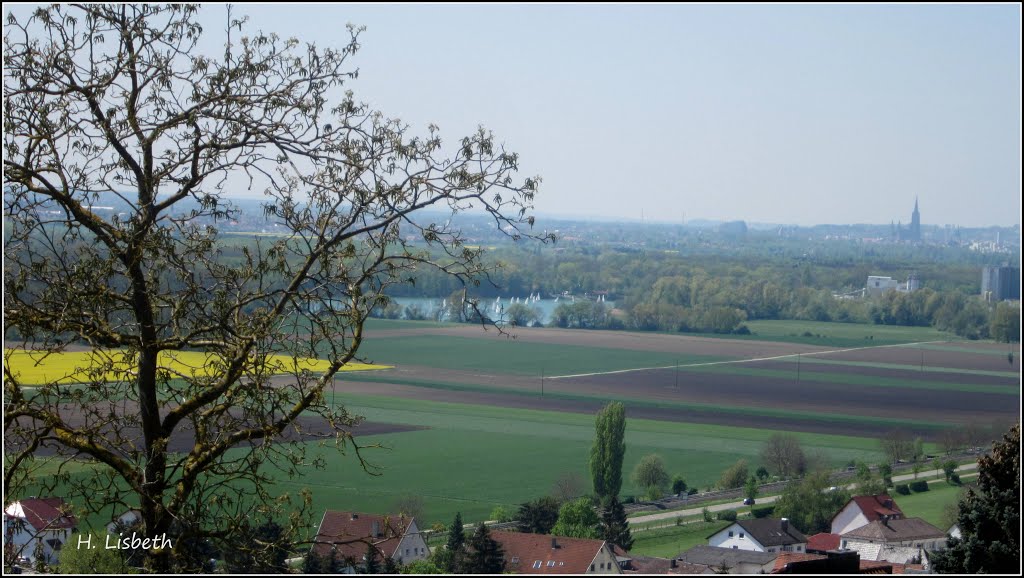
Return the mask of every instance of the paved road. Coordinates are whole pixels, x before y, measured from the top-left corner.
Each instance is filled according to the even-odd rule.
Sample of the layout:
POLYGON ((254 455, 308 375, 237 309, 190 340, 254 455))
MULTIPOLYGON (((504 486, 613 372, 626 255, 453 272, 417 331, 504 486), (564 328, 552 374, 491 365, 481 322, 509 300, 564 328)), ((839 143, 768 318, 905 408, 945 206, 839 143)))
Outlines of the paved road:
MULTIPOLYGON (((684 517, 702 514, 703 507, 665 512, 629 518, 629 524, 640 524, 664 520, 674 520, 678 517, 684 517)), ((707 509, 711 512, 743 508, 742 500, 734 502, 707 506, 707 509)), ((767 496, 757 499, 757 505, 770 504, 776 501, 779 496, 767 496)), ((915 477, 913 473, 893 476, 893 482, 900 482, 914 479, 915 477)), ((977 468, 977 462, 959 466, 958 471, 967 471, 977 468)), ((923 470, 921 475, 932 475, 936 470, 923 470)), ((846 488, 853 489, 856 485, 850 484, 846 488)))

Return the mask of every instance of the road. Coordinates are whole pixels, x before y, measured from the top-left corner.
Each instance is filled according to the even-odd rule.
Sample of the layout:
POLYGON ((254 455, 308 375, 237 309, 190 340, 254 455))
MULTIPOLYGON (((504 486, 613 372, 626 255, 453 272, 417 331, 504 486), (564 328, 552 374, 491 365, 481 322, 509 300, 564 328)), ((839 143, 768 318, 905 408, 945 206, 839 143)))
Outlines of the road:
MULTIPOLYGON (((661 520, 674 520, 679 517, 700 515, 705 507, 688 509, 665 512, 629 518, 629 523, 633 525, 654 522, 661 520)), ((734 502, 707 506, 708 511, 713 512, 742 508, 742 500, 734 502)), ((757 498, 757 505, 771 504, 777 500, 779 495, 757 498)), ((893 482, 901 482, 915 479, 914 474, 904 474, 893 477, 893 482)), ((958 466, 957 471, 962 472, 978 468, 976 462, 958 466)), ((928 475, 936 470, 921 471, 921 475, 928 475)), ((856 484, 848 484, 847 489, 853 489, 856 484)))

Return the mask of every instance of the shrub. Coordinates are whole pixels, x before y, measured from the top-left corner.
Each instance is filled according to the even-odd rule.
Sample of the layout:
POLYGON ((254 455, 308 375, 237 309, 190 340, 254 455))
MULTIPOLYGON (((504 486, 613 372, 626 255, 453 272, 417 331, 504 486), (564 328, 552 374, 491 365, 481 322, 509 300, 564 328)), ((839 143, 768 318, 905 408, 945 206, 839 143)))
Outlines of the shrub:
POLYGON ((624 496, 621 501, 622 504, 631 504, 636 503, 636 499, 635 496, 629 495, 628 496, 624 496))
POLYGON ((909 495, 911 492, 910 487, 906 484, 899 484, 895 486, 895 490, 898 494, 905 495, 909 495))
POLYGON ((955 472, 951 474, 949 482, 951 485, 960 486, 962 483, 959 474, 955 472))
POLYGON ((714 521, 713 517, 710 511, 707 507, 703 507, 702 512, 703 518, 705 522, 710 522, 714 521))
POLYGON ((694 487, 688 490, 688 495, 694 495, 698 493, 698 488, 694 487))
POLYGON ((929 491, 929 486, 926 480, 916 480, 918 481, 911 482, 909 486, 913 492, 924 492, 929 491))
POLYGON ((717 513, 715 518, 718 520, 734 522, 737 518, 737 512, 734 510, 725 510, 717 513))
POLYGON ((754 518, 765 518, 770 517, 774 513, 775 507, 772 505, 768 506, 760 507, 750 509, 754 518))

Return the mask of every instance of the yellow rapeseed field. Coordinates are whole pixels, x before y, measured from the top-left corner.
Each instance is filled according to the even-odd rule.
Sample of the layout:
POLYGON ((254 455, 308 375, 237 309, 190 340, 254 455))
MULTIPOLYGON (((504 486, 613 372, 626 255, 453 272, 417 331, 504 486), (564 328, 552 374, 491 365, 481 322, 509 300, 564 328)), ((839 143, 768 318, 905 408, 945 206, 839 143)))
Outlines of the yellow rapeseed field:
MULTIPOLYGON (((4 363, 23 385, 38 385, 54 382, 65 384, 92 381, 101 376, 103 381, 114 381, 120 379, 130 379, 126 373, 134 369, 134 360, 126 359, 123 350, 99 350, 57 353, 48 355, 38 351, 4 349, 4 363)), ((223 367, 223 361, 209 354, 200 352, 165 351, 160 354, 159 367, 171 376, 206 377, 223 367)), ((323 371, 330 365, 324 360, 274 355, 267 359, 273 373, 289 373, 296 370, 323 371)), ((390 368, 392 366, 351 363, 343 367, 341 371, 358 371, 390 368)))

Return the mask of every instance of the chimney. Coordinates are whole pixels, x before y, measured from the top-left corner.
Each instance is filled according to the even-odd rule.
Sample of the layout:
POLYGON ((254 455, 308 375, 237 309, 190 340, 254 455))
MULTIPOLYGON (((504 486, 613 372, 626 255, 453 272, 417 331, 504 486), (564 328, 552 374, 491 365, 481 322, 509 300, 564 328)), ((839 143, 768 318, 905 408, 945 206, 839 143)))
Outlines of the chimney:
POLYGON ((781 529, 783 533, 788 533, 788 531, 789 523, 788 518, 782 518, 780 522, 781 529))
POLYGON ((673 569, 677 568, 677 561, 674 557, 670 562, 670 567, 673 569))
POLYGON ((891 499, 886 499, 884 502, 884 506, 888 509, 892 509, 893 505, 893 500, 891 499))
POLYGON ((380 537, 381 534, 380 529, 380 525, 379 521, 374 520, 372 523, 372 536, 376 538, 376 537, 380 537))
POLYGON ((351 514, 351 520, 355 520, 358 519, 358 514, 354 512, 352 513, 351 514))
POLYGON ((557 538, 553 537, 551 539, 551 548, 554 549, 558 549, 559 547, 558 543, 557 542, 557 538))

